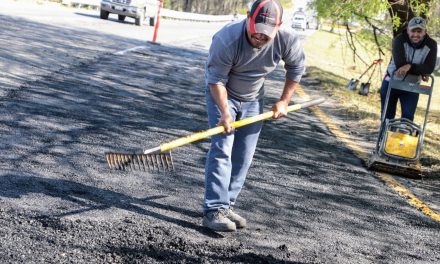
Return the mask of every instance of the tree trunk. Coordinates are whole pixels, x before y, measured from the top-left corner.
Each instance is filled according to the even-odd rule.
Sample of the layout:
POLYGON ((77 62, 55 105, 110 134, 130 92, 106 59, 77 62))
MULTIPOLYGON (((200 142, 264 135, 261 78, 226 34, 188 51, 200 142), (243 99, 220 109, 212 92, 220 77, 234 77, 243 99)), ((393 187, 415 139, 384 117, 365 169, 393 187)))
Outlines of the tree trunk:
MULTIPOLYGON (((398 17, 400 20, 400 26, 397 28, 393 27, 393 35, 394 37, 400 33, 407 28, 407 22, 416 15, 414 12, 413 8, 411 6, 411 0, 388 0, 388 2, 390 6, 388 10, 391 17, 398 17)), ((426 10, 429 10, 432 0, 419 0, 420 5, 421 4, 425 4, 427 6, 426 10)), ((422 16, 420 17, 426 18, 426 13, 422 13, 418 15, 422 16)))
POLYGON ((192 10, 192 2, 194 1, 190 0, 185 0, 184 9, 185 12, 191 12, 192 10))

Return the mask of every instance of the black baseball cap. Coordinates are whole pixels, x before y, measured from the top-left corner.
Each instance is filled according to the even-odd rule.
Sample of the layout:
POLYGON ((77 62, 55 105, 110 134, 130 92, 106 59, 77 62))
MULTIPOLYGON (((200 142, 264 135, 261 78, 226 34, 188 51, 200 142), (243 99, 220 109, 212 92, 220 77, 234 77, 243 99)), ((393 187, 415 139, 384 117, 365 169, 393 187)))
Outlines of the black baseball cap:
POLYGON ((249 14, 250 28, 251 33, 259 33, 264 34, 271 38, 274 38, 280 26, 283 12, 283 8, 278 0, 257 0, 252 4, 251 10, 249 14))

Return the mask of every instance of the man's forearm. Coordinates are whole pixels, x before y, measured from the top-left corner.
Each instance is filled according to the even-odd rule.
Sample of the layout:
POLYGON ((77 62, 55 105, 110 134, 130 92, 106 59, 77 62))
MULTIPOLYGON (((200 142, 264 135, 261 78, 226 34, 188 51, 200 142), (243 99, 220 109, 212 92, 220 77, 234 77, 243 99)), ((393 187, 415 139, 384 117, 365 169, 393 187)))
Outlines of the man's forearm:
POLYGON ((286 79, 282 95, 281 94, 280 101, 286 102, 284 103, 289 104, 296 88, 298 87, 298 82, 292 80, 286 79))
POLYGON ((219 108, 220 111, 223 116, 224 113, 228 113, 229 109, 228 107, 227 96, 228 96, 226 88, 222 85, 209 84, 211 95, 219 108))
POLYGON ((296 81, 291 81, 293 80, 286 79, 284 89, 279 101, 275 103, 273 107, 272 106, 273 116, 274 119, 278 119, 282 117, 287 116, 287 109, 289 102, 290 104, 291 97, 292 97, 296 87, 299 85, 296 81))

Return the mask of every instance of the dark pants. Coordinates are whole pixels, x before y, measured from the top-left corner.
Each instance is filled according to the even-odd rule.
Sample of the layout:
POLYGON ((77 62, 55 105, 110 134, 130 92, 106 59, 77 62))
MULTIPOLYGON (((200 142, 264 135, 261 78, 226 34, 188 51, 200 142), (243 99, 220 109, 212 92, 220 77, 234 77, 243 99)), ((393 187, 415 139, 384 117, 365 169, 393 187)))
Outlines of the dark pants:
MULTIPOLYGON (((399 100, 400 102, 402 113, 400 118, 405 118, 413 121, 415 112, 418 104, 419 94, 417 93, 410 92, 393 89, 391 90, 387 108, 387 112, 385 118, 388 119, 394 119, 396 114, 397 101, 399 100)), ((381 120, 383 117, 386 97, 388 89, 389 81, 383 80, 382 85, 380 90, 381 100, 381 120)))

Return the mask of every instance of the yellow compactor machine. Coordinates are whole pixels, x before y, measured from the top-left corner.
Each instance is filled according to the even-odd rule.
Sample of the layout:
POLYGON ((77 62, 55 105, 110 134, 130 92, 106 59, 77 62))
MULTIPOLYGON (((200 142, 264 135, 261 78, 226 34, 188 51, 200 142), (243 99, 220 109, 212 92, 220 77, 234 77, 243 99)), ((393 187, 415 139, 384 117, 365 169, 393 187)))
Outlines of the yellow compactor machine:
POLYGON ((420 178, 422 175, 422 170, 419 161, 422 149, 427 121, 431 100, 434 83, 434 78, 430 75, 430 85, 425 85, 421 84, 421 76, 408 74, 407 76, 394 75, 391 79, 385 101, 385 105, 383 113, 386 113, 390 95, 392 89, 412 92, 420 94, 427 95, 428 97, 424 119, 422 124, 417 124, 405 118, 395 119, 385 119, 385 114, 383 114, 380 130, 375 149, 372 154, 370 159, 367 163, 369 169, 386 172, 402 176, 414 178, 420 178))

